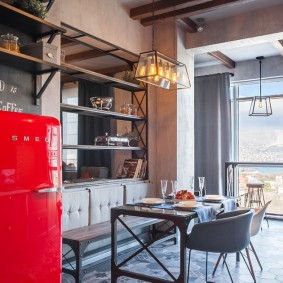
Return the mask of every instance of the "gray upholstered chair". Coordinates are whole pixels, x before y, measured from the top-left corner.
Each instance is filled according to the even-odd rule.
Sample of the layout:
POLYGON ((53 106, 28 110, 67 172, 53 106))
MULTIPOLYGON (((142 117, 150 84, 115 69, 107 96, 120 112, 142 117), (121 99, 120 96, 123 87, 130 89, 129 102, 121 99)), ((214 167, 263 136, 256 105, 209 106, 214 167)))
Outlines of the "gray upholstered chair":
MULTIPOLYGON (((207 280, 207 268, 208 252, 219 253, 223 259, 229 274, 231 281, 233 282, 229 269, 226 262, 226 254, 240 252, 245 248, 249 259, 249 254, 246 248, 250 242, 250 228, 253 215, 253 210, 247 209, 245 210, 238 210, 221 214, 216 220, 197 224, 194 225, 191 232, 188 236, 187 243, 187 247, 189 250, 188 277, 188 283, 189 281, 190 264, 191 256, 191 251, 194 250, 202 251, 206 252, 206 282, 207 280)), ((248 268, 255 282, 254 272, 252 274, 250 267, 248 268)))
MULTIPOLYGON (((261 229, 262 225, 262 223, 265 217, 266 211, 271 201, 268 201, 263 207, 254 209, 255 211, 254 215, 253 216, 251 225, 250 236, 251 238, 253 237, 257 235, 261 229)), ((249 246, 248 246, 253 253, 259 265, 261 270, 263 270, 263 268, 257 254, 250 238, 250 241, 249 246)), ((215 273, 219 263, 221 259, 221 256, 219 256, 218 260, 214 269, 213 274, 215 273)), ((252 263, 250 263, 252 272, 253 272, 253 268, 252 263)))
MULTIPOLYGON (((268 205, 272 202, 270 201, 269 201, 262 207, 258 209, 256 209, 252 220, 251 229, 251 238, 257 235, 261 229, 263 220, 265 216, 268 205)), ((255 256, 256 259, 261 269, 262 271, 263 269, 261 263, 259 259, 252 243, 252 241, 250 241, 250 247, 255 256)))

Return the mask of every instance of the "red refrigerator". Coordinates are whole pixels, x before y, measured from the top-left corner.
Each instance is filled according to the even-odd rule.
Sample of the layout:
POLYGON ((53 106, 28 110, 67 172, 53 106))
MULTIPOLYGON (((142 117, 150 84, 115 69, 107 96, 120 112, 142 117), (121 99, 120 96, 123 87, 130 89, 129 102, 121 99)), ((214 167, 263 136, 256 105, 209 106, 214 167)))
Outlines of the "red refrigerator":
POLYGON ((61 188, 62 184, 61 169, 61 130, 60 123, 54 118, 29 114, 0 111, 0 147, 2 152, 0 166, 0 282, 11 283, 61 283, 61 243, 62 231, 61 227, 62 205, 61 188))

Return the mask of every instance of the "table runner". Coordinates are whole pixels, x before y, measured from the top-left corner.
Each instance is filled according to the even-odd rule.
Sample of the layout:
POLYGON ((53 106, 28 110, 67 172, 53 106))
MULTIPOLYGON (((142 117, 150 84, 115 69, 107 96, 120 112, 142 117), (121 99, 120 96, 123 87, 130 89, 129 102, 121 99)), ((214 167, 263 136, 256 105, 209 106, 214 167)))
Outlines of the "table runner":
POLYGON ((193 208, 183 207, 174 207, 173 204, 174 203, 157 204, 146 204, 139 202, 138 202, 131 204, 126 204, 129 205, 140 206, 153 208, 164 209, 169 209, 174 210, 172 209, 179 210, 192 211, 197 213, 199 221, 200 222, 205 222, 213 220, 216 218, 217 210, 212 206, 206 204, 198 207, 193 208))

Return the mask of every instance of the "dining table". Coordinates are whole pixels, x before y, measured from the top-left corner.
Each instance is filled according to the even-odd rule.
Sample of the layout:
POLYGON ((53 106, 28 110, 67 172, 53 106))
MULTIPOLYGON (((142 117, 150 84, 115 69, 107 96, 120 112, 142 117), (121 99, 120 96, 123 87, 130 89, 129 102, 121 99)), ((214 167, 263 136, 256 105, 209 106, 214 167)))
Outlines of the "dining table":
POLYGON ((234 210, 236 206, 233 206, 234 200, 229 200, 232 204, 224 205, 224 200, 207 202, 199 199, 198 206, 183 207, 169 200, 164 203, 154 203, 140 202, 111 208, 111 283, 117 282, 118 277, 124 276, 144 281, 158 283, 171 282, 182 283, 187 282, 187 261, 186 244, 189 224, 193 220, 201 222, 213 220, 218 213, 229 210, 234 210), (164 237, 171 231, 176 231, 176 227, 178 232, 179 250, 179 259, 178 274, 169 270, 155 255, 150 248, 164 237), (156 219, 167 221, 168 228, 160 233, 145 243, 135 234, 134 230, 123 221, 123 216, 132 216, 156 219), (148 253, 165 273, 166 275, 162 277, 155 275, 153 276, 127 269, 126 266, 129 261, 144 251, 148 253), (128 257, 123 254, 123 259, 118 262, 118 232, 117 227, 118 223, 124 226, 133 237, 139 244, 139 247, 132 253, 130 253, 128 257))

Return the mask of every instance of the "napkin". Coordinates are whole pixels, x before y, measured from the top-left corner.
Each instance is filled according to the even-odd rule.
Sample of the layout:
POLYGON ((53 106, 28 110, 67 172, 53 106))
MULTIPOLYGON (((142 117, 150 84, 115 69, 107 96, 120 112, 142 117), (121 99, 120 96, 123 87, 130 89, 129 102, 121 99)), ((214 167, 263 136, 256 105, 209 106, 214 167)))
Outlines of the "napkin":
POLYGON ((237 208, 236 200, 233 198, 228 199, 230 198, 227 199, 223 201, 222 200, 222 205, 220 205, 224 208, 224 212, 227 212, 236 210, 237 208))
POLYGON ((199 207, 193 208, 192 211, 196 212, 198 216, 199 222, 207 222, 216 219, 216 209, 214 207, 210 206, 201 206, 199 207))

